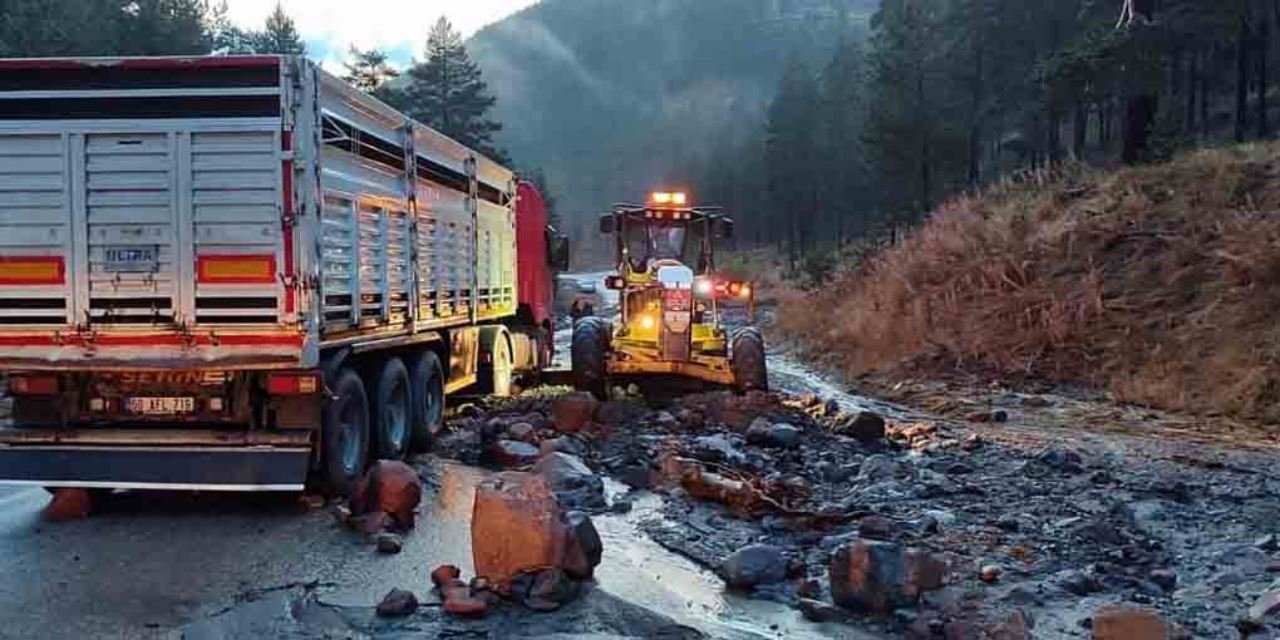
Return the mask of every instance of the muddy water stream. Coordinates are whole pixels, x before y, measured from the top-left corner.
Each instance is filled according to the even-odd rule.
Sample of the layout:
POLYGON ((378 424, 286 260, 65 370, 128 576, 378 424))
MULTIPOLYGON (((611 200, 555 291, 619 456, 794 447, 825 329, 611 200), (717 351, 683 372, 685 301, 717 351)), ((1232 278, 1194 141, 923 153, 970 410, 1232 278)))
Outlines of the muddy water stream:
MULTIPOLYGON (((604 556, 596 576, 599 588, 630 603, 658 612, 715 638, 850 638, 850 628, 815 624, 804 620, 798 611, 780 603, 757 600, 726 592, 719 577, 662 547, 640 532, 639 524, 649 518, 658 518, 662 497, 649 493, 632 494, 633 509, 626 515, 609 514, 593 517, 603 542, 604 556)), ((438 461, 433 463, 439 482, 413 536, 439 541, 448 551, 448 558, 440 559, 460 566, 466 575, 471 573, 469 526, 474 489, 490 472, 452 462, 438 461)), ((324 601, 339 604, 356 604, 357 595, 334 592, 323 597, 324 601)), ((626 487, 610 480, 605 483, 610 500, 628 491, 626 487)))

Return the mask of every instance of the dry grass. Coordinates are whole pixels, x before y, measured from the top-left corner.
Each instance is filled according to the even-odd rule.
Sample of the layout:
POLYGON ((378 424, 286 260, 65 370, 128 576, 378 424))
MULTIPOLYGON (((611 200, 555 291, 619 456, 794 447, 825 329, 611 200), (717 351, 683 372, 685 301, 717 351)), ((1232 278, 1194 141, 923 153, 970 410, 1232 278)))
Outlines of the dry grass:
POLYGON ((852 376, 895 367, 979 368, 1108 388, 1121 400, 1178 410, 1215 411, 1271 420, 1280 418, 1280 192, 1280 144, 1198 152, 1165 165, 1103 173, 1080 170, 1069 175, 1001 185, 976 198, 962 198, 945 205, 915 234, 814 294, 784 293, 776 326, 816 353, 824 353, 852 376))

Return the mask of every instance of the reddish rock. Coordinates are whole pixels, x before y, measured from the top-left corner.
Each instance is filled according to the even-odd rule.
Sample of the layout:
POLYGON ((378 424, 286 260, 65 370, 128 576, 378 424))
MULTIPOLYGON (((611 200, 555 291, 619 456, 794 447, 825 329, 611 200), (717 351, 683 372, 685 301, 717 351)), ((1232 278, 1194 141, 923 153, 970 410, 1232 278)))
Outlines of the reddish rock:
POLYGON ((470 596, 455 596, 444 601, 442 608, 445 612, 455 616, 466 617, 482 617, 488 613, 489 607, 488 601, 484 599, 470 596))
POLYGON ((487 578, 502 591, 513 577, 524 571, 555 567, 561 564, 566 546, 566 527, 562 524, 560 508, 548 482, 540 476, 519 472, 504 472, 493 475, 476 488, 471 527, 473 559, 477 575, 487 578))
POLYGON ((376 614, 383 617, 402 617, 407 616, 415 612, 420 604, 412 592, 400 589, 392 589, 376 607, 376 614))
POLYGON ((441 589, 452 581, 461 578, 461 571, 457 566, 445 564, 439 566, 433 570, 430 576, 433 584, 436 588, 441 589))
POLYGON ((1161 617, 1153 611, 1124 605, 1109 605, 1096 612, 1092 621, 1092 640, 1168 640, 1169 628, 1161 617))
POLYGON ((373 464, 358 484, 350 499, 350 510, 353 515, 358 516, 379 512, 387 514, 396 526, 405 529, 412 528, 415 523, 415 511, 421 499, 421 480, 415 471, 405 463, 398 461, 381 460, 373 464))
POLYGON ((577 433, 590 426, 600 403, 588 392, 576 392, 560 396, 555 399, 551 406, 551 416, 554 428, 562 433, 577 433))
POLYGON ((88 490, 76 488, 60 488, 54 490, 50 501, 43 511, 43 515, 46 520, 53 522, 63 522, 87 518, 92 510, 92 500, 88 490))
POLYGON ((539 448, 522 441, 504 439, 495 442, 491 449, 492 459, 504 468, 525 467, 536 463, 540 455, 539 448))

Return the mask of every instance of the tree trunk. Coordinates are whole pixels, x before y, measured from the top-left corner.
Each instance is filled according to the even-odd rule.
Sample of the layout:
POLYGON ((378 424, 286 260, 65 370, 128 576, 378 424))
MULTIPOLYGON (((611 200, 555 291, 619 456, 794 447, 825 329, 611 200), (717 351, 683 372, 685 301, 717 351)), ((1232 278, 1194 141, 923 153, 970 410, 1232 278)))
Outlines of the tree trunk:
POLYGON ((1082 101, 1076 103, 1075 108, 1073 130, 1073 153, 1074 159, 1078 162, 1083 162, 1084 160, 1088 122, 1088 113, 1086 104, 1082 101))
POLYGON ((1257 58, 1257 79, 1258 107, 1257 119, 1259 139, 1267 140, 1270 136, 1267 93, 1269 87, 1267 65, 1270 46, 1270 29, 1268 17, 1264 8, 1259 14, 1255 54, 1257 58))
POLYGON ((1058 107, 1054 106, 1049 109, 1048 116, 1047 136, 1046 141, 1049 167, 1055 167, 1061 164, 1061 116, 1058 107))
MULTIPOLYGON (((1126 103, 1123 159, 1128 165, 1146 161, 1150 156, 1149 145, 1152 126, 1156 113, 1157 95, 1150 89, 1143 89, 1141 93, 1131 96, 1126 103)), ((1136 18, 1145 21, 1152 21, 1155 16, 1155 0, 1133 0, 1133 8, 1136 18)), ((1134 78, 1138 82, 1143 82, 1142 78, 1134 78)))
POLYGON ((1198 51, 1193 51, 1187 63, 1186 92, 1186 111, 1184 125, 1184 130, 1188 137, 1194 136, 1196 128, 1196 103, 1199 59, 1200 55, 1198 51))
POLYGON ((981 109, 981 100, 983 88, 984 70, 984 61, 983 48, 980 44, 976 49, 975 78, 972 95, 968 155, 968 185, 971 190, 976 191, 981 183, 981 122, 982 118, 981 109))
POLYGON ((1207 142, 1212 134, 1211 125, 1212 127, 1210 104, 1213 88, 1214 66, 1218 57, 1218 46, 1215 42, 1204 62, 1200 78, 1200 119, 1203 140, 1207 142))
POLYGON ((1249 21, 1247 15, 1241 18, 1237 43, 1237 75, 1235 137, 1237 142, 1244 142, 1246 129, 1249 75, 1248 53, 1250 48, 1249 21))

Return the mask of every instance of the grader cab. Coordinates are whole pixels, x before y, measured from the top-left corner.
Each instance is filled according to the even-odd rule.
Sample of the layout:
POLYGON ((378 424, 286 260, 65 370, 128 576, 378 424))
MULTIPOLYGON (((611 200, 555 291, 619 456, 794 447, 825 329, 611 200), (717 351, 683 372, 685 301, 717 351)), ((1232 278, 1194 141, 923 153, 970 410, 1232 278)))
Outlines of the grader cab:
POLYGON ((614 236, 616 273, 606 278, 606 287, 619 292, 619 312, 614 319, 591 317, 580 320, 574 327, 571 351, 574 381, 577 387, 605 398, 612 381, 637 377, 676 376, 740 390, 768 390, 763 336, 754 325, 754 289, 751 283, 717 278, 714 252, 716 241, 732 237, 733 222, 716 208, 690 206, 685 193, 652 193, 645 205, 618 204, 600 220, 601 233, 614 236), (748 308, 748 323, 731 330, 726 327, 724 310, 731 306, 748 308))

